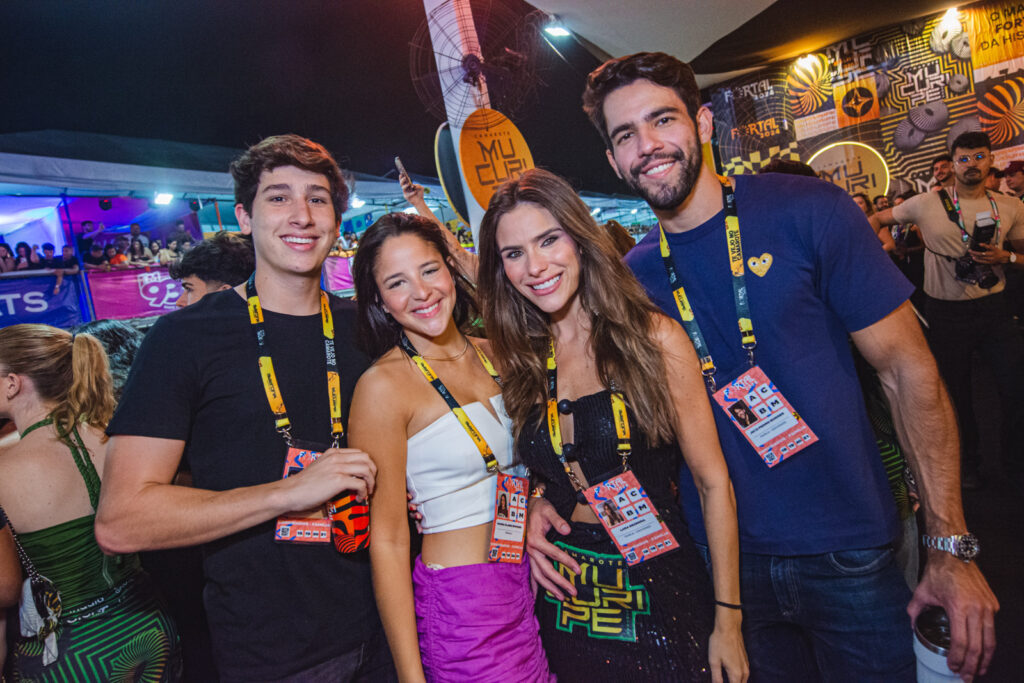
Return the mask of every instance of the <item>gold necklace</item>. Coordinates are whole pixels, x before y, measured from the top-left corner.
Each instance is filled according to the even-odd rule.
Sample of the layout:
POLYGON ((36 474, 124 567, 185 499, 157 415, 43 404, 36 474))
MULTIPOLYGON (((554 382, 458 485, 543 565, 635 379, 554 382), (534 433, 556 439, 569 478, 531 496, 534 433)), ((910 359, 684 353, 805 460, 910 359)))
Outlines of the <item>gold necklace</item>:
POLYGON ((456 360, 460 358, 465 354, 469 347, 469 339, 470 338, 466 337, 466 342, 464 347, 462 351, 453 356, 449 357, 429 357, 424 354, 420 354, 421 357, 427 360, 440 361, 452 361, 456 360))

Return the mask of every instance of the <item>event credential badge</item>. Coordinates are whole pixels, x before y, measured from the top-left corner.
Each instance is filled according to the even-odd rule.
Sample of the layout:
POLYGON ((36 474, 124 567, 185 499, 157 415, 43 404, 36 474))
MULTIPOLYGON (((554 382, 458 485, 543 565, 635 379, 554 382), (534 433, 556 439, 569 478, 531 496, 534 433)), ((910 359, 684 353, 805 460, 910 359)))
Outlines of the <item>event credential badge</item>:
POLYGON ((488 556, 488 560, 493 562, 518 564, 522 562, 524 545, 528 495, 527 497, 528 482, 526 478, 499 472, 497 478, 494 519, 488 556))
POLYGON ((677 541, 665 525, 632 471, 627 470, 585 490, 585 497, 627 563, 631 566, 677 548, 677 541))
MULTIPOLYGON (((325 506, 322 505, 308 511, 280 516, 276 521, 274 541, 290 543, 331 543, 331 520, 326 516, 325 506)), ((283 475, 284 479, 301 471, 323 454, 313 449, 291 446, 288 450, 285 462, 283 475)))
POLYGON ((818 440, 815 434, 758 366, 754 366, 714 394, 715 400, 729 415, 732 422, 742 433, 768 467, 773 467, 818 440))

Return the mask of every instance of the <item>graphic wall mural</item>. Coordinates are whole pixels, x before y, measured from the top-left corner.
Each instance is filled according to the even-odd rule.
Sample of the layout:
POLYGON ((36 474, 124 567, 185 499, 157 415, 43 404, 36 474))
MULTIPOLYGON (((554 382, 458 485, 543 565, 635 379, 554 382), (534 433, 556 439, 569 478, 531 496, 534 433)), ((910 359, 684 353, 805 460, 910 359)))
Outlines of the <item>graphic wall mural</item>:
POLYGON ((721 169, 728 175, 757 172, 774 158, 793 159, 811 163, 823 177, 851 192, 900 194, 907 191, 923 192, 931 182, 931 159, 949 151, 949 145, 961 132, 984 129, 991 137, 998 167, 1013 159, 1024 159, 1024 2, 985 2, 883 29, 837 43, 790 62, 777 64, 710 88, 721 169), (888 187, 884 182, 886 174, 868 168, 866 155, 854 145, 840 146, 848 161, 837 163, 837 151, 821 152, 842 142, 860 142, 880 154, 888 168, 888 187))

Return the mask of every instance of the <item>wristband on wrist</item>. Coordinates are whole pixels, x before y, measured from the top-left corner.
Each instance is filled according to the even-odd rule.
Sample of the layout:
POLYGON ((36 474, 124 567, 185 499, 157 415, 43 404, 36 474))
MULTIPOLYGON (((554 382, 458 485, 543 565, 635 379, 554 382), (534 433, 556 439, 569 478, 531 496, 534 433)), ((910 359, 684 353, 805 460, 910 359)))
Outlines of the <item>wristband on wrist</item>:
POLYGON ((1011 251, 1009 252, 1008 261, 1011 265, 1015 263, 1017 259, 1017 255, 1015 252, 1011 251))
POLYGON ((716 605, 736 610, 742 610, 742 604, 735 604, 721 601, 716 599, 715 602, 716 605))

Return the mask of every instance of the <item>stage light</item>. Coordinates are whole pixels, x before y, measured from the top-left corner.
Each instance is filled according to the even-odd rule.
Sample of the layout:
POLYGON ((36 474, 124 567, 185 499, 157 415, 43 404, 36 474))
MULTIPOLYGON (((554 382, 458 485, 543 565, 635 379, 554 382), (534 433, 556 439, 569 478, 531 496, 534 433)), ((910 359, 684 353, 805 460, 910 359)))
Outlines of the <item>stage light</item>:
POLYGON ((630 213, 633 215, 637 214, 638 213, 638 209, 634 208, 635 209, 632 209, 630 213))
POLYGON ((202 209, 202 202, 198 199, 190 199, 188 202, 189 209, 194 212, 197 212, 202 209))
POLYGON ((365 200, 360 199, 357 195, 352 195, 350 202, 350 207, 356 209, 362 208, 366 204, 365 200))
POLYGON ((154 200, 154 204, 159 205, 169 205, 172 201, 174 196, 170 193, 157 193, 154 200))
POLYGON ((596 216, 602 211, 601 207, 595 207, 590 212, 591 216, 596 216))
POLYGON ((544 30, 549 35, 555 37, 567 37, 572 34, 566 29, 557 15, 552 15, 544 30))
POLYGON ((947 32, 950 36, 962 32, 962 26, 960 22, 958 10, 954 7, 947 10, 940 22, 938 28, 938 32, 947 32))
POLYGON ((808 70, 813 67, 817 60, 814 54, 807 54, 797 59, 797 66, 804 70, 808 70))
POLYGON ((109 198, 100 198, 98 201, 100 209, 104 211, 109 211, 112 207, 112 200, 109 198))
POLYGON ((416 214, 417 212, 416 208, 411 206, 403 210, 403 213, 412 214, 416 214))

